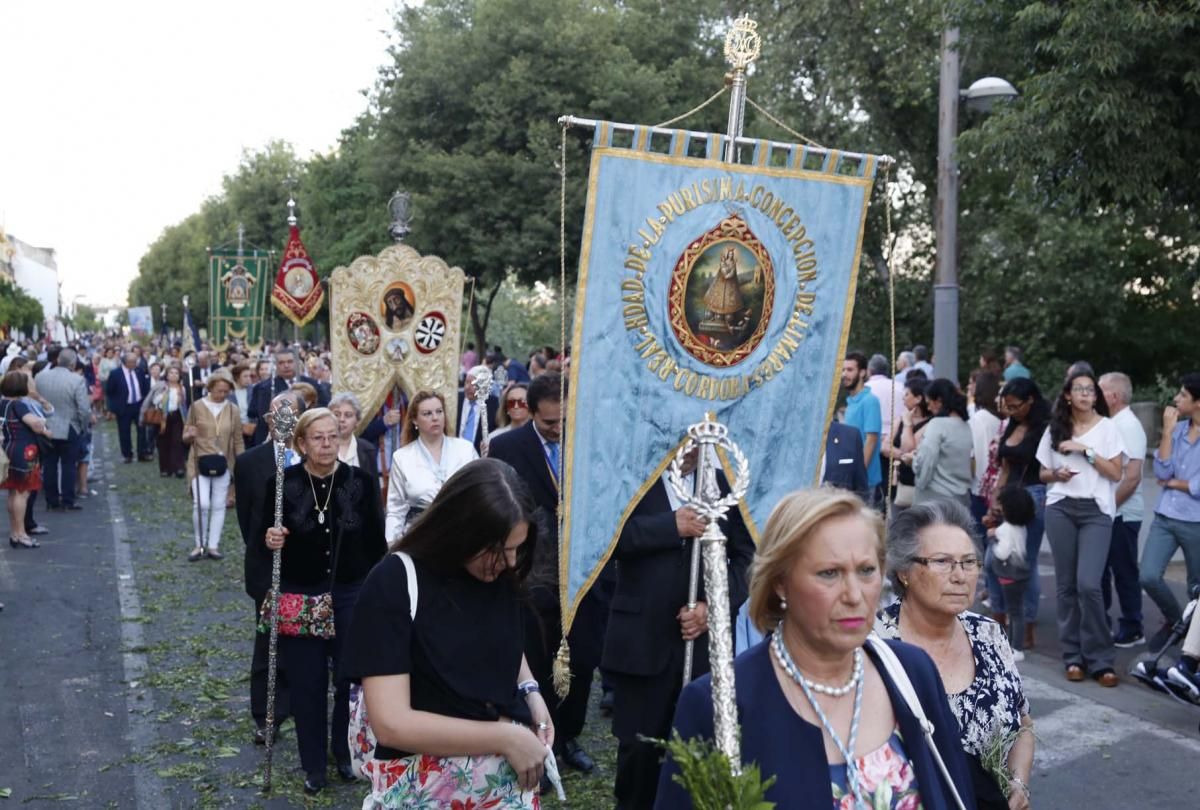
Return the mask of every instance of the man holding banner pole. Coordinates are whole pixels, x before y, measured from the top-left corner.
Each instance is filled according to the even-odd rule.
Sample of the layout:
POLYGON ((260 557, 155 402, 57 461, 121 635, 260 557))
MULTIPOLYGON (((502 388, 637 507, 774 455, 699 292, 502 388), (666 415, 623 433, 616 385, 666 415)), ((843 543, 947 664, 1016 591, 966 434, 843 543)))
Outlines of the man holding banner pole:
MULTIPOLYGON (((694 643, 692 678, 708 673, 707 604, 701 591, 695 611, 688 611, 690 560, 694 543, 707 524, 693 508, 682 504, 663 476, 656 480, 626 520, 612 556, 617 563, 617 580, 609 617, 601 665, 614 685, 613 733, 618 739, 617 771, 614 789, 618 810, 640 810, 654 805, 663 751, 655 744, 640 738, 669 738, 675 707, 681 688, 686 642, 694 643)), ((755 547, 739 511, 734 508, 720 524, 726 538, 731 617, 747 598, 747 574, 755 547)), ((698 449, 688 456, 682 470, 686 480, 694 477, 698 449)), ((722 496, 730 491, 724 476, 718 473, 717 482, 722 496)))

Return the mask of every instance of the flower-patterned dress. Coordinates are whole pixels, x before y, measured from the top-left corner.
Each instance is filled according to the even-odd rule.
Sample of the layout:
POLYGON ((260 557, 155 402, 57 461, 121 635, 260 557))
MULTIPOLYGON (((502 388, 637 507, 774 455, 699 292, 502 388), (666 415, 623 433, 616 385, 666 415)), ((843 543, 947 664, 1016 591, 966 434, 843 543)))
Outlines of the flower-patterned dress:
MULTIPOLYGON (((896 730, 883 745, 857 759, 860 790, 869 810, 922 810, 921 798, 915 784, 915 772, 904 749, 902 738, 896 730)), ((849 790, 846 764, 830 765, 834 810, 859 810, 854 794, 849 790)))
POLYGON ((478 757, 437 757, 429 755, 414 755, 403 758, 386 760, 369 760, 364 767, 364 775, 371 781, 372 789, 363 806, 372 810, 517 810, 539 810, 540 798, 535 791, 522 791, 518 786, 516 773, 504 758, 497 755, 478 757))
MULTIPOLYGON (((1029 704, 1023 693, 1022 681, 1016 667, 1011 648, 1003 630, 997 622, 966 610, 958 616, 972 647, 976 676, 964 691, 948 694, 952 711, 958 721, 963 749, 969 756, 982 757, 993 738, 1007 736, 1006 757, 1020 727, 1021 717, 1029 712, 1029 704)), ((901 640, 898 617, 904 601, 900 600, 880 611, 875 629, 881 637, 901 640)))

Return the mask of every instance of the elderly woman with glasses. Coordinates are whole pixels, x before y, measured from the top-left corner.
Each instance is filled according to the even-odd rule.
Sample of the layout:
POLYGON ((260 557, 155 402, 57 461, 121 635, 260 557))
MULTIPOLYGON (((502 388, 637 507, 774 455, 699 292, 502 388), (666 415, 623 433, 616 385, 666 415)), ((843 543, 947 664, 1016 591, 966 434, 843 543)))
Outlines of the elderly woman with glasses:
POLYGON ((968 510, 956 501, 937 500, 913 506, 896 517, 889 530, 887 558, 889 577, 899 599, 879 613, 876 629, 881 636, 917 645, 930 655, 940 673, 970 766, 979 810, 1024 810, 1029 807, 1029 777, 1033 762, 1034 738, 1028 705, 1009 643, 1000 624, 970 611, 983 558, 968 510), (1003 765, 990 772, 983 762, 992 759, 999 751, 1003 765))
POLYGON ((362 469, 376 479, 379 475, 378 449, 376 445, 356 435, 355 430, 362 419, 362 408, 357 398, 349 392, 342 392, 333 396, 328 407, 333 414, 337 423, 339 447, 338 458, 342 463, 362 469))

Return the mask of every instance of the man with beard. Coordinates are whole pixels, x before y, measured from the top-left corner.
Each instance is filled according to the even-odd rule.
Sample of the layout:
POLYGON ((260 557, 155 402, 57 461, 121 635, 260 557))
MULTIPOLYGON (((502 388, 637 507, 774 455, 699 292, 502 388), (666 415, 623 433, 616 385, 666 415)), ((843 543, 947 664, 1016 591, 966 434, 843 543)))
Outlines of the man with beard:
POLYGON ((879 450, 882 427, 882 416, 880 402, 866 386, 868 371, 868 360, 862 352, 851 351, 844 358, 842 373, 842 385, 847 396, 844 423, 857 429, 863 441, 864 462, 867 468, 868 504, 877 505, 881 502, 880 493, 882 478, 879 450))

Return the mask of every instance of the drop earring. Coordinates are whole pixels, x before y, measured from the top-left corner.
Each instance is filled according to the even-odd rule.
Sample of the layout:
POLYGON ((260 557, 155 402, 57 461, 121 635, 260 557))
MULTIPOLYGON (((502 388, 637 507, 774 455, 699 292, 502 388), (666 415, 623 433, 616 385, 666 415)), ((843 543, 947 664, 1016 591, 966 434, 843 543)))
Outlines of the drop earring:
POLYGON ((786 611, 787 609, 787 602, 784 597, 780 596, 779 598, 780 602, 780 609, 786 611))

